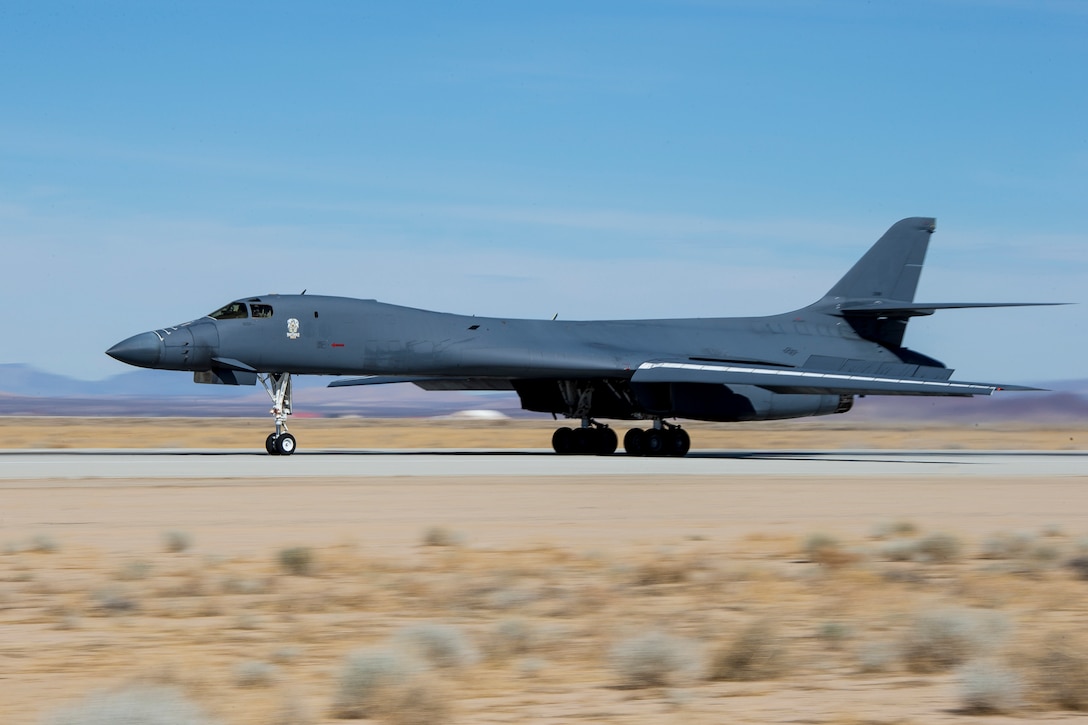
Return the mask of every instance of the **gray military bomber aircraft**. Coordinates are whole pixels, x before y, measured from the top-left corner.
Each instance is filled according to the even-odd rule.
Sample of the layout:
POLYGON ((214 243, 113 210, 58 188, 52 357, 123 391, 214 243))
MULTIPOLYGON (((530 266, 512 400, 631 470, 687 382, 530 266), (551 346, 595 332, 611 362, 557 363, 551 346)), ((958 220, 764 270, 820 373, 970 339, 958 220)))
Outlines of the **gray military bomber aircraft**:
POLYGON ((818 302, 790 313, 761 317, 599 321, 526 320, 476 317, 426 311, 367 300, 313 295, 270 295, 237 300, 200 319, 130 337, 106 351, 115 359, 140 367, 194 372, 194 382, 233 385, 263 384, 272 399, 275 430, 265 442, 272 455, 292 455, 297 445, 285 422, 291 411, 291 375, 364 375, 331 382, 330 387, 409 382, 427 390, 514 390, 524 409, 580 420, 580 427, 558 427, 551 440, 556 454, 613 454, 619 443, 615 432, 597 418, 652 421, 652 427, 629 429, 622 444, 629 455, 685 455, 691 446, 688 433, 668 418, 729 422, 778 419, 848 412, 856 395, 972 396, 1032 388, 950 380, 953 370, 932 358, 901 346, 909 318, 951 308, 1020 306, 1046 303, 915 303, 913 299, 935 219, 908 218, 895 223, 818 302))

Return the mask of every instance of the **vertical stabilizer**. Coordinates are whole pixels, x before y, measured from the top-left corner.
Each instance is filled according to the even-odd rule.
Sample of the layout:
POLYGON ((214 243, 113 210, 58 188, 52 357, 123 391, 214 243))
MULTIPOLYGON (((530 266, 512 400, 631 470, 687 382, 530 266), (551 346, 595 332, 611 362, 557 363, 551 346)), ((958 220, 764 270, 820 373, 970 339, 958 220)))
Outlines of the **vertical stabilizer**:
POLYGON ((928 246, 930 236, 935 230, 935 218, 913 217, 896 222, 839 281, 826 295, 824 300, 890 300, 906 302, 913 301, 928 246))

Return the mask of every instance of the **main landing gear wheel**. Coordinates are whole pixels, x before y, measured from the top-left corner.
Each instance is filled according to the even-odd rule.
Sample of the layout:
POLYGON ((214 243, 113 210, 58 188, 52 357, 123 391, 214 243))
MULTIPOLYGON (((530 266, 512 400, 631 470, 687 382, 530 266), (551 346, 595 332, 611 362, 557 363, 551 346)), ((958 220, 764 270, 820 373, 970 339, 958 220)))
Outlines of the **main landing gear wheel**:
POLYGON ((552 441, 553 450, 559 455, 610 455, 615 452, 618 445, 618 438, 613 430, 605 426, 596 427, 582 427, 574 429, 567 427, 558 428, 553 434, 552 441))
POLYGON ((666 435, 665 451, 666 455, 677 457, 683 457, 690 451, 691 442, 689 433, 678 427, 665 431, 666 435))
POLYGON ((629 429, 625 435, 624 440, 624 449, 627 454, 633 456, 643 456, 645 451, 644 440, 645 432, 641 429, 629 429))
POLYGON ((689 452, 691 443, 689 434, 678 426, 669 426, 665 424, 661 428, 641 429, 632 429, 627 432, 624 438, 624 449, 627 454, 633 456, 664 456, 683 457, 689 452))

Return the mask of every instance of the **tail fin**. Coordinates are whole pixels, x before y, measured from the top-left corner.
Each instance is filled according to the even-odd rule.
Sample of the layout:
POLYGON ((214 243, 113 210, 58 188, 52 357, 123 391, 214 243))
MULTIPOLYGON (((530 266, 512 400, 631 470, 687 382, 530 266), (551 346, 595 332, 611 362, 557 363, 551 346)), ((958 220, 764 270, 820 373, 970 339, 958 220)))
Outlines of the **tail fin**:
POLYGON ((903 353, 918 355, 901 348, 907 324, 911 317, 931 315, 941 309, 1028 306, 1045 306, 1064 303, 1023 303, 1015 302, 985 303, 967 302, 915 303, 914 298, 930 238, 935 229, 935 218, 913 217, 896 222, 829 291, 821 300, 808 308, 845 319, 860 336, 903 353))
POLYGON ((913 217, 896 222, 841 279, 828 291, 823 301, 870 300, 884 300, 902 302, 913 301, 931 235, 935 230, 935 218, 913 217))

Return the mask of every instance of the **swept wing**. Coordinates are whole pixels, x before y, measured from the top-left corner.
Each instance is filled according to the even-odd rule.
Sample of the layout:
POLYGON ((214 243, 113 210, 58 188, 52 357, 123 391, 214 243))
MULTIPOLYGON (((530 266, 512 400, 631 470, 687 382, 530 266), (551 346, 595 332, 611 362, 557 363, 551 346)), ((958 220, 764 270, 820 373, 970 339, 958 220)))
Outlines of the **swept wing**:
POLYGON ((995 384, 818 370, 693 362, 685 360, 659 360, 642 363, 632 376, 632 383, 704 383, 728 385, 753 385, 776 393, 795 394, 889 395, 912 395, 959 396, 989 395, 998 390, 1024 391, 1037 390, 1029 387, 995 384))

